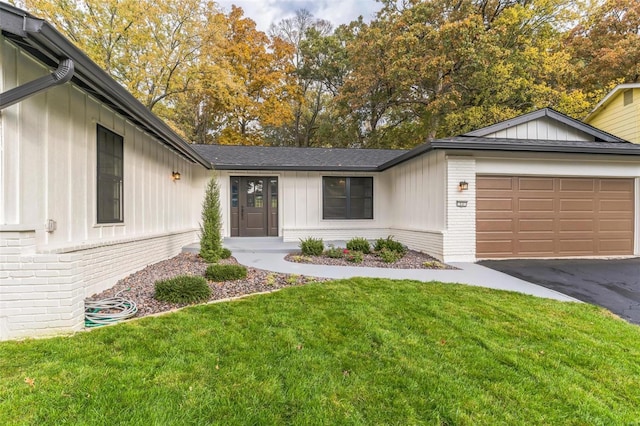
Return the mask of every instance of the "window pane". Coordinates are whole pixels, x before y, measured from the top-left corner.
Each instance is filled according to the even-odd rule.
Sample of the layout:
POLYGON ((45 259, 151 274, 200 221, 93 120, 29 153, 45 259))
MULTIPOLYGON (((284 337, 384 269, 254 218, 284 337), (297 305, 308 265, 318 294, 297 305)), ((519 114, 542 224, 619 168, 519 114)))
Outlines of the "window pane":
POLYGON ((271 204, 271 208, 275 208, 274 209, 278 207, 277 202, 278 204, 278 190, 277 179, 270 179, 270 184, 271 204))
POLYGON ((323 218, 328 219, 373 219, 373 178, 369 177, 323 177, 323 218))
POLYGON ((123 221, 123 138, 116 134, 98 125, 97 137, 97 217, 97 223, 114 223, 123 221))
POLYGON ((236 178, 232 178, 231 181, 231 206, 232 208, 236 208, 238 207, 239 197, 239 180, 236 178))

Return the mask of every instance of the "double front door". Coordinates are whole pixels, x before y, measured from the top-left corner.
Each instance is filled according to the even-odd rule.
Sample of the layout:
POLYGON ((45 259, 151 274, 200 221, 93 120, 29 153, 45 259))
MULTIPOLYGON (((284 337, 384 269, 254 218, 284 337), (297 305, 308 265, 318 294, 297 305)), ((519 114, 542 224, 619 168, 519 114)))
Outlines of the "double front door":
POLYGON ((251 237, 278 236, 278 177, 235 176, 231 178, 231 236, 251 237))

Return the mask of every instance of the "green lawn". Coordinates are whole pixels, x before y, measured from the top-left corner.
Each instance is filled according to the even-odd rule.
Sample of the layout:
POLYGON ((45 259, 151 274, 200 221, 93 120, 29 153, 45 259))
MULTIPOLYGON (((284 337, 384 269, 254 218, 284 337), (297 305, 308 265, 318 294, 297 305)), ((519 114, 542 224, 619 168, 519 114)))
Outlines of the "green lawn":
POLYGON ((637 424, 640 418, 640 328, 613 317, 606 311, 586 304, 562 303, 523 295, 458 285, 367 279, 352 279, 288 289, 233 302, 194 307, 172 314, 95 330, 72 337, 0 343, 0 424, 168 425, 173 424, 427 424, 432 425, 563 424, 637 424))

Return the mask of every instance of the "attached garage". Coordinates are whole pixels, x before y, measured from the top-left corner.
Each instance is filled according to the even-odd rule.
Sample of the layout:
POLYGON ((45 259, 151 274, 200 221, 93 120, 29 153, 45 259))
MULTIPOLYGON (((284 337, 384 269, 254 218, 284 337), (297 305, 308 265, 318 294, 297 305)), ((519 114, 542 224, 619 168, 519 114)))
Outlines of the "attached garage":
POLYGON ((598 256, 632 255, 634 251, 634 179, 527 176, 478 176, 476 184, 476 257, 481 258, 598 256))

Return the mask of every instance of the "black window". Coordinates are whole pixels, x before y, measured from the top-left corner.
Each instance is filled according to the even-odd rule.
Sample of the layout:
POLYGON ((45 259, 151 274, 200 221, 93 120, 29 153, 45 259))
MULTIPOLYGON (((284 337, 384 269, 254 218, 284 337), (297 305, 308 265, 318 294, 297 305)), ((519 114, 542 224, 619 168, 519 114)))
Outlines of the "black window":
POLYGON ((323 177, 323 219, 373 219, 373 177, 323 177))
POLYGON ((123 222, 123 137, 116 134, 98 125, 97 134, 97 223, 118 223, 123 222))

